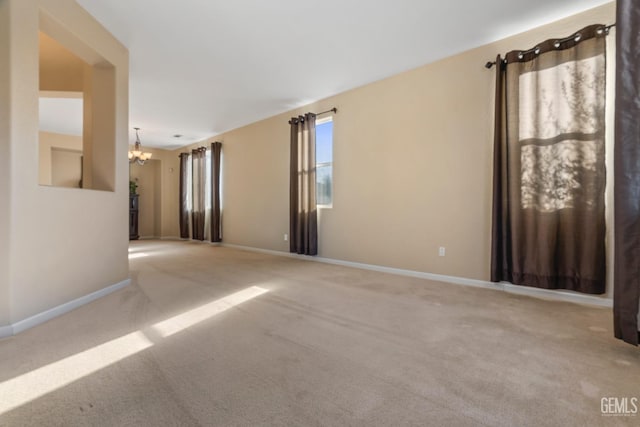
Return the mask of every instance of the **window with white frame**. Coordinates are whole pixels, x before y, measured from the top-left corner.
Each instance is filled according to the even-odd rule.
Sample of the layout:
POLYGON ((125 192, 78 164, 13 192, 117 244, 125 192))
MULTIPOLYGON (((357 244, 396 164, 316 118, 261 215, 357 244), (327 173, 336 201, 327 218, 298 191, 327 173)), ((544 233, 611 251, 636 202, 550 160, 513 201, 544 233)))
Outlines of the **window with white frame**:
MULTIPOLYGON (((211 169, 212 165, 211 160, 211 150, 208 148, 206 152, 205 173, 206 178, 205 183, 205 209, 211 210, 212 206, 211 195, 212 191, 211 175, 211 169)), ((189 153, 187 165, 187 180, 186 184, 187 192, 186 204, 189 212, 193 211, 193 187, 192 164, 191 156, 189 153)))
POLYGON ((316 197, 318 206, 331 207, 333 199, 333 124, 332 117, 331 117, 316 120, 316 197))

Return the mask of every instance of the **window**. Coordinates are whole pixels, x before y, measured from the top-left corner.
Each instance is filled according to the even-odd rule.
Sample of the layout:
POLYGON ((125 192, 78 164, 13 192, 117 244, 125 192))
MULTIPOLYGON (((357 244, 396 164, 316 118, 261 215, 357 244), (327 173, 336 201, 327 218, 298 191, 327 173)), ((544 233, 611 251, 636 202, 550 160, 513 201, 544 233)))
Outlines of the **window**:
POLYGON ((211 157, 212 153, 210 148, 206 150, 205 167, 205 196, 204 194, 205 202, 205 210, 208 214, 212 208, 212 181, 211 176, 212 178, 211 169, 212 165, 211 161, 211 157))
POLYGON ((329 207, 332 205, 332 193, 333 181, 332 177, 333 155, 333 126, 332 117, 320 119, 316 122, 316 189, 317 205, 329 207))
POLYGON ((497 70, 498 90, 495 103, 498 117, 495 133, 494 200, 496 204, 493 220, 492 281, 506 280, 515 284, 550 289, 564 289, 591 294, 600 294, 606 291, 606 231, 605 202, 606 168, 605 164, 606 46, 604 27, 590 26, 552 45, 543 43, 526 52, 514 51, 507 53, 506 59, 497 70), (500 117, 509 118, 501 122, 500 117))
MULTIPOLYGON (((205 210, 212 210, 212 196, 211 169, 212 165, 211 160, 211 150, 207 149, 206 153, 205 168, 205 191, 204 195, 205 203, 205 210)), ((193 182, 192 159, 191 153, 188 156, 187 168, 186 195, 186 205, 189 212, 193 212, 193 182)))

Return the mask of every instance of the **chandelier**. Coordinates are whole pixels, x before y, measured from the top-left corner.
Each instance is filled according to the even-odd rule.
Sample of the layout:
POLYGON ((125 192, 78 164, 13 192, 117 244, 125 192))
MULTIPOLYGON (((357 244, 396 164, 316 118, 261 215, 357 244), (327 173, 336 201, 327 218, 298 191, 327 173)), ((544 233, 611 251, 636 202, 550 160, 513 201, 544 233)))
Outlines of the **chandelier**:
POLYGON ((141 128, 135 127, 136 135, 136 139, 135 143, 134 150, 128 152, 129 163, 136 163, 140 165, 144 165, 144 163, 152 157, 152 153, 142 151, 139 137, 138 132, 141 128))

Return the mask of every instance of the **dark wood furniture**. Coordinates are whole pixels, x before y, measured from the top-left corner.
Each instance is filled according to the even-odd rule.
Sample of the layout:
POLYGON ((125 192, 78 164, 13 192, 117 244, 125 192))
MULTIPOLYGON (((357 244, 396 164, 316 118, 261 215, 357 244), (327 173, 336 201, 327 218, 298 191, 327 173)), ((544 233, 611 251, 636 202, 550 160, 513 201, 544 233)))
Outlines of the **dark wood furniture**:
POLYGON ((138 194, 130 194, 129 201, 129 240, 135 240, 139 239, 138 228, 139 203, 138 194))

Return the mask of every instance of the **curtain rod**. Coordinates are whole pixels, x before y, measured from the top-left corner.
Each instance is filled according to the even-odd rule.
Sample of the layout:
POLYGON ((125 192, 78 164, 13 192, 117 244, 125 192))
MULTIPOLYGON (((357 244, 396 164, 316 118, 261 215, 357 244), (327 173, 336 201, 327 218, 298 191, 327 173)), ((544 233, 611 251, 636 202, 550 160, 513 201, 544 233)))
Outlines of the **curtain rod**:
POLYGON ((336 113, 337 113, 337 109, 338 108, 334 107, 330 109, 329 110, 318 113, 314 113, 317 115, 319 115, 331 112, 336 113))
MULTIPOLYGON (((337 114, 337 109, 338 108, 334 107, 330 109, 322 112, 316 113, 312 113, 310 112, 306 114, 312 114, 316 116, 332 112, 337 114)), ((299 122, 304 122, 304 116, 299 116, 297 117, 298 118, 294 117, 289 121, 289 124, 295 124, 299 122)))
MULTIPOLYGON (((211 148, 206 146, 202 146, 194 149, 191 149, 191 151, 200 149, 204 149, 207 150, 211 148)), ((181 152, 183 153, 179 153, 177 157, 179 158, 184 155, 189 155, 192 153, 186 152, 181 152)), ((213 141, 213 143, 220 143, 220 141, 213 141)))
MULTIPOLYGON (((614 23, 603 27, 607 35, 610 29, 610 28, 615 27, 617 23, 614 23)), ((497 63, 494 61, 489 61, 485 64, 485 68, 490 69, 497 63)), ((575 34, 571 35, 571 36, 561 39, 557 40, 561 43, 570 40, 575 37, 575 34)), ((535 51, 538 48, 536 47, 533 48, 527 51, 523 51, 522 53, 527 53, 535 51)))

